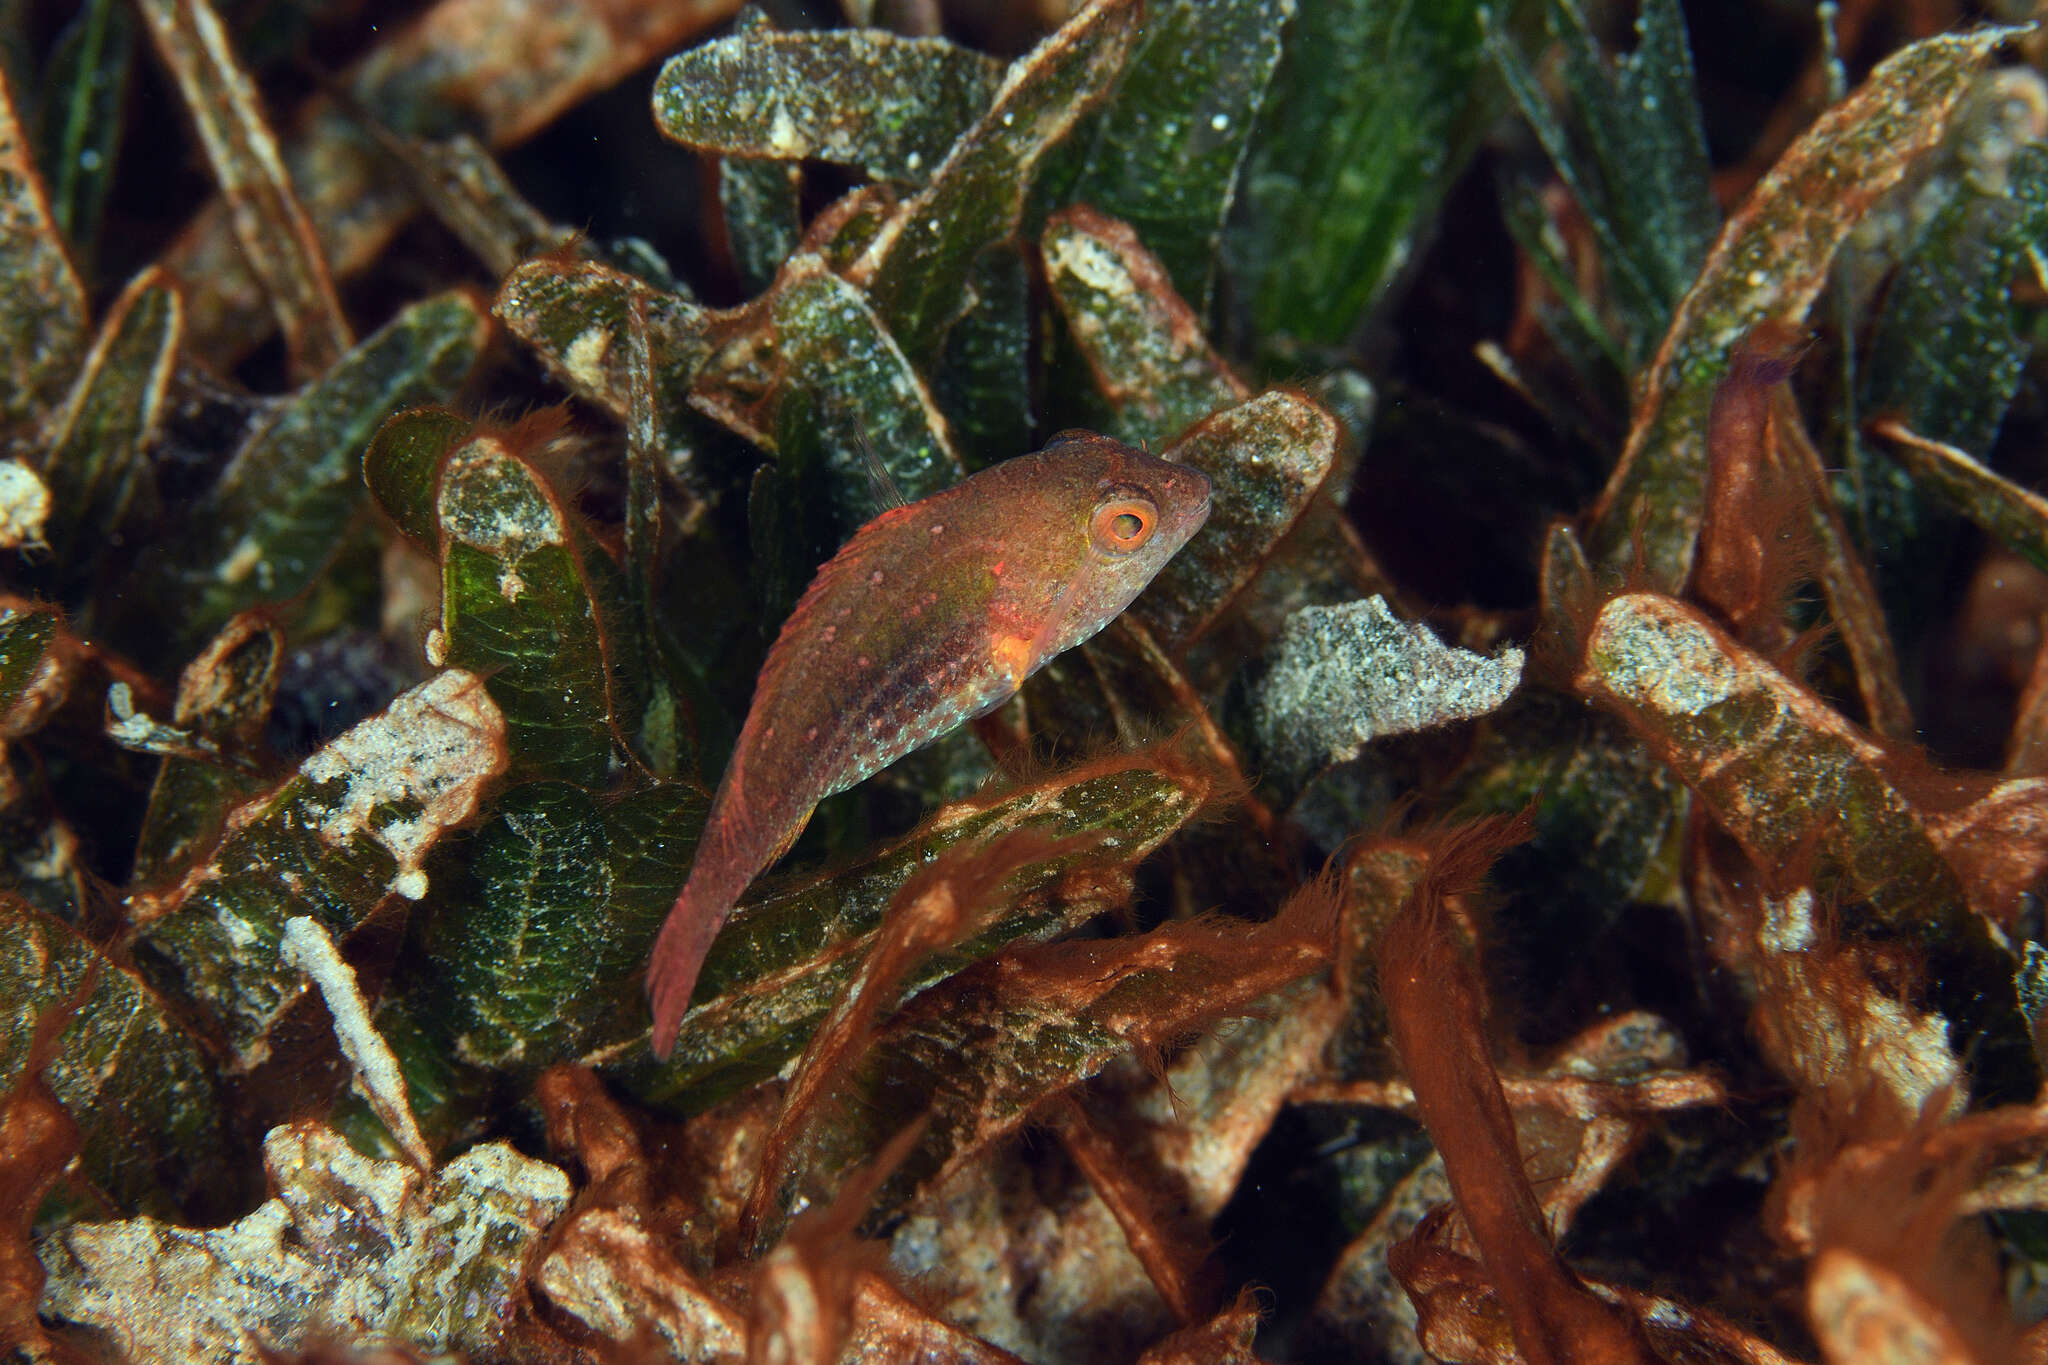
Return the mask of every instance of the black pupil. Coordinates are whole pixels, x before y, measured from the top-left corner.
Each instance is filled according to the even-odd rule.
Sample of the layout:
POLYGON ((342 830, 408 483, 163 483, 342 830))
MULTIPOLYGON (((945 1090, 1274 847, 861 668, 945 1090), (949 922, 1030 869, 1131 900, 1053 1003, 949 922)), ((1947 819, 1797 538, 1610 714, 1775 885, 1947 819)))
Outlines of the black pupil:
POLYGON ((1119 540, 1131 540, 1139 535, 1143 527, 1142 519, 1136 514, 1127 512, 1116 515, 1111 522, 1112 534, 1119 540))

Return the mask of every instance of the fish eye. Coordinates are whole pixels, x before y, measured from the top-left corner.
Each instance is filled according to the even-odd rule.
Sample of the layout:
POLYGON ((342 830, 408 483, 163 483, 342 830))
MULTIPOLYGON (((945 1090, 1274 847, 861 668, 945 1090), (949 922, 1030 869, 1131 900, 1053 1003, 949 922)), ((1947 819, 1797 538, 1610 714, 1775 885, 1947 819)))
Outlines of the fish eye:
POLYGON ((1091 522, 1091 537, 1096 547, 1110 554, 1126 554, 1140 548, 1152 537, 1157 521, 1157 509, 1149 500, 1128 496, 1117 496, 1106 500, 1097 506, 1091 522))

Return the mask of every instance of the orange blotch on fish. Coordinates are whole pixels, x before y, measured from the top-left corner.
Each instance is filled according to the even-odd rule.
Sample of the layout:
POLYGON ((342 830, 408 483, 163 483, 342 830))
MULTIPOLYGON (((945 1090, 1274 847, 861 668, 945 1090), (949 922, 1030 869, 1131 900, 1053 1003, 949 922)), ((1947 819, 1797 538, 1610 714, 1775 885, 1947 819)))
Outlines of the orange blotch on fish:
POLYGON ((997 668, 1008 677, 1013 689, 1020 686, 1032 670, 1032 648, 1029 639, 1016 636, 1003 636, 994 641, 991 650, 991 657, 997 668))

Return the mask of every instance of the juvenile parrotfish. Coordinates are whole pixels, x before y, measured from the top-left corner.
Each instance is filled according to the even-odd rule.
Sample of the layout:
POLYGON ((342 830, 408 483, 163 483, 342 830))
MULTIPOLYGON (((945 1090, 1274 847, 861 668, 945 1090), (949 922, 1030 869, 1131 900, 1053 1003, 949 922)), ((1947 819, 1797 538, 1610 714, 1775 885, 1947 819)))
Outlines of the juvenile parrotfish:
POLYGON ((867 523, 818 571, 767 655, 745 723, 713 801, 689 876, 653 947, 648 974, 656 1055, 668 1056, 710 944, 748 884, 794 842, 818 802, 865 779, 902 756, 1003 703, 1044 663, 1102 630, 1203 524, 1211 507, 1205 475, 1093 433, 1066 431, 1041 451, 998 463, 933 496, 885 512, 867 523))

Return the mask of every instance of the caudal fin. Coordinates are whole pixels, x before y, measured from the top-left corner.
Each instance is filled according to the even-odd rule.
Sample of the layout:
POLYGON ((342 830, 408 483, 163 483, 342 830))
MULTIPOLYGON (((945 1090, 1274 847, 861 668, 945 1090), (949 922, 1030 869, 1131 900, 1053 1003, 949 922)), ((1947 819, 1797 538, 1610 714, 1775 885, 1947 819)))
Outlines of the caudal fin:
POLYGON ((656 1057, 666 1060, 672 1050, 681 1020, 688 1008, 703 962, 731 907, 730 899, 720 904, 692 894, 694 879, 679 895, 663 925, 650 956, 647 984, 653 1015, 652 1044, 656 1057))

